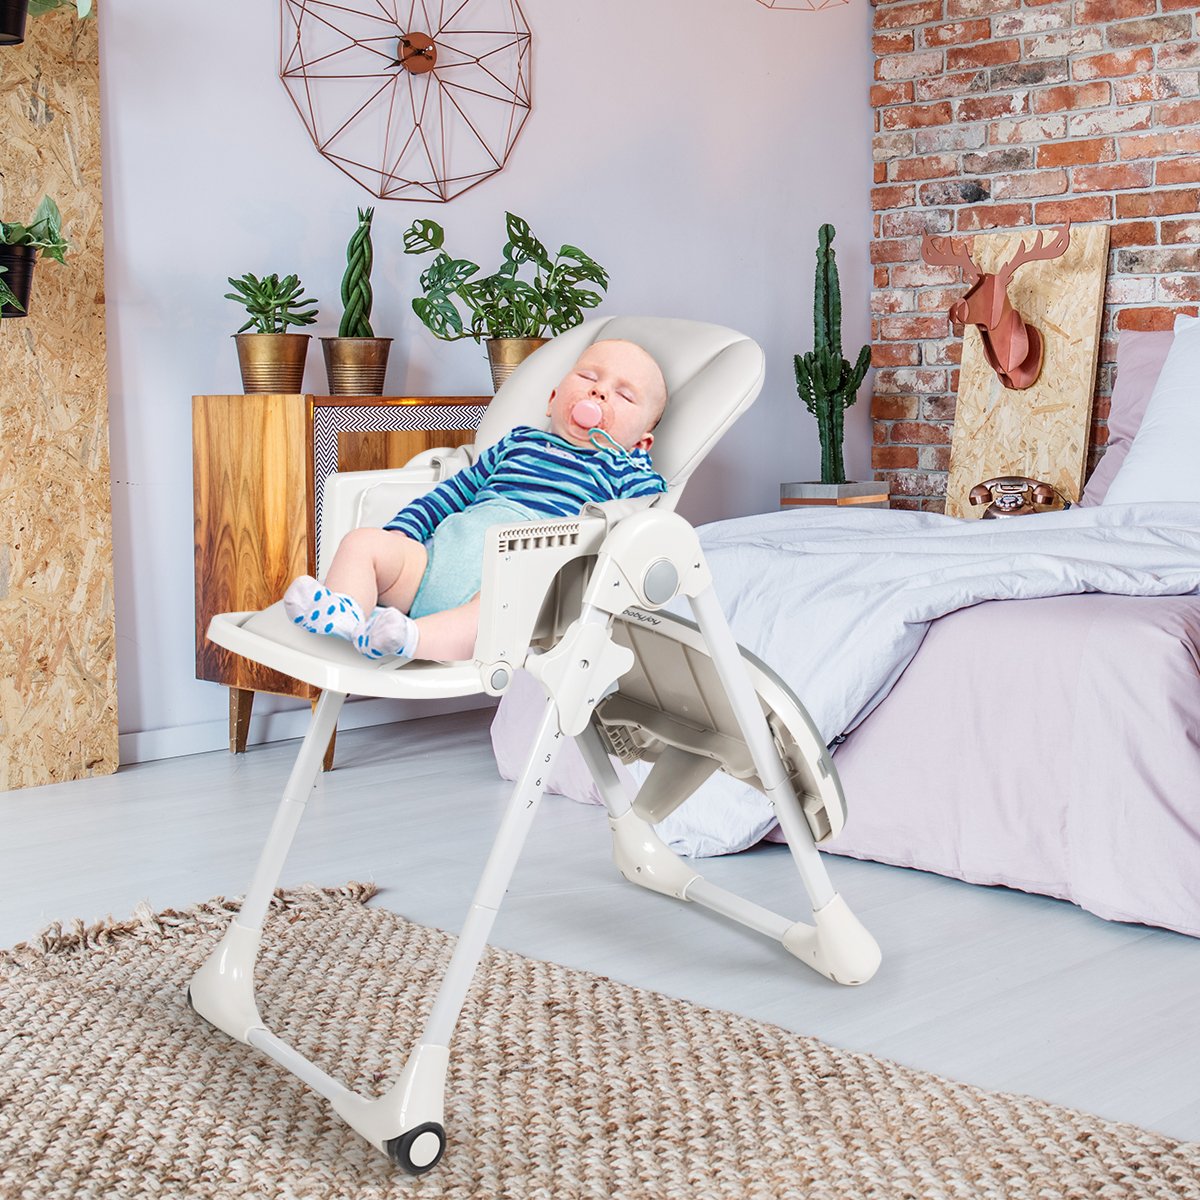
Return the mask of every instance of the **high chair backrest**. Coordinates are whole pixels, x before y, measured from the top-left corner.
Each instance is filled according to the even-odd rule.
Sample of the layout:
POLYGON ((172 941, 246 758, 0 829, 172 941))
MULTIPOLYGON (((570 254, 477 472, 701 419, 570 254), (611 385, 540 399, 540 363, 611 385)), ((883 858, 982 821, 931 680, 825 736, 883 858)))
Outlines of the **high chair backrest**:
POLYGON ((516 425, 549 428, 546 410, 549 396, 588 345, 602 339, 623 339, 636 343, 653 356, 662 371, 668 390, 668 403, 657 429, 651 454, 655 468, 667 481, 670 489, 659 505, 673 508, 690 474, 761 389, 764 373, 764 355, 757 343, 730 328, 688 320, 656 317, 609 317, 593 319, 553 339, 523 362, 497 392, 480 425, 476 441, 478 451, 495 443, 516 425))
POLYGON ((458 469, 519 424, 548 428, 547 405, 550 394, 587 346, 604 338, 623 338, 641 345, 656 359, 663 373, 670 397, 657 429, 651 455, 656 470, 666 478, 670 490, 654 504, 672 511, 691 473, 726 430, 756 397, 763 383, 764 357, 761 348, 746 336, 725 327, 686 320, 654 317, 612 317, 593 319, 551 340, 521 364, 501 387, 485 412, 473 449, 460 457, 441 451, 425 452, 405 467, 396 470, 336 473, 325 480, 318 554, 318 575, 322 579, 341 537, 356 526, 381 526, 406 504, 435 486, 450 471, 458 469), (446 458, 440 466, 431 459, 446 458))

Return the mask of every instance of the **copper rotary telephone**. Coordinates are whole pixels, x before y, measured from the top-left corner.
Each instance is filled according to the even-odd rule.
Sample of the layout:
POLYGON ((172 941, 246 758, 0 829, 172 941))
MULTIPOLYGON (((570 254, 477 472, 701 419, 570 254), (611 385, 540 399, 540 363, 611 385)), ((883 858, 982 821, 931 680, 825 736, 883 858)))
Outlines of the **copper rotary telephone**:
POLYGON ((1041 511, 1038 506, 1052 505, 1057 497, 1063 510, 1071 508, 1071 503, 1053 485, 1026 477, 1006 476, 987 480, 973 487, 968 495, 971 505, 990 504, 982 515, 984 519, 1026 515, 1041 511))

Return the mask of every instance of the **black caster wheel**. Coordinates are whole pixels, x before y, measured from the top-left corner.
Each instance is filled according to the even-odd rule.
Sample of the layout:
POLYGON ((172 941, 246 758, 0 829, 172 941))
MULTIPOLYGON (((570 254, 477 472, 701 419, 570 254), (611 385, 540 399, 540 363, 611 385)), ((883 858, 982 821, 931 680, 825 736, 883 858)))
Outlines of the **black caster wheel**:
POLYGON ((399 1136, 388 1140, 385 1144, 386 1151, 393 1162, 411 1175, 420 1175, 432 1169, 440 1160, 446 1148, 445 1132, 441 1124, 434 1122, 426 1122, 399 1136))

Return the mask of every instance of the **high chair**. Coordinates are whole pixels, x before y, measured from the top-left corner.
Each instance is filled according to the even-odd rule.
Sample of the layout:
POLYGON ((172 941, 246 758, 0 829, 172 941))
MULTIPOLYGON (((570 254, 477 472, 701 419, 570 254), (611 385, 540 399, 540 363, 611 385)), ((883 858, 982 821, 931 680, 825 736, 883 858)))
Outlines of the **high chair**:
MULTIPOLYGON (((445 1150, 443 1099, 451 1035, 563 738, 574 737, 604 797, 618 870, 630 881, 662 894, 705 906, 781 942, 786 950, 836 983, 858 984, 872 977, 881 959, 877 944, 834 890, 815 846, 841 829, 846 806, 835 768, 818 732, 788 686, 735 642, 715 594, 696 532, 673 511, 691 471, 761 390, 765 360, 757 344, 726 328, 680 320, 613 317, 588 321, 541 348, 502 385, 479 427, 477 449, 492 444, 517 423, 545 427, 547 397, 587 345, 600 338, 627 338, 648 350, 661 366, 671 396, 656 433, 653 458, 670 491, 651 500, 604 504, 573 517, 501 526, 488 530, 482 579, 480 624, 473 662, 448 663, 368 661, 342 639, 311 635, 291 624, 279 603, 265 610, 214 616, 207 635, 231 651, 305 681, 322 691, 242 908, 189 986, 189 1002, 206 1021, 272 1058, 328 1100, 343 1120, 406 1171, 417 1175, 434 1167, 445 1150), (375 1099, 351 1091, 270 1031, 259 1015, 252 978, 264 917, 346 695, 417 699, 503 693, 519 667, 532 672, 545 690, 545 709, 426 1025, 395 1084, 375 1099), (654 827, 718 768, 761 788, 772 804, 811 904, 812 923, 782 917, 708 882, 655 835, 654 827), (627 797, 609 755, 654 764, 635 798, 627 797), (678 597, 687 597, 695 623, 662 610, 678 597)), ((331 556, 339 536, 357 524, 382 524, 407 501, 475 458, 475 448, 424 454, 399 472, 361 472, 336 477, 327 485, 321 556, 331 556)))

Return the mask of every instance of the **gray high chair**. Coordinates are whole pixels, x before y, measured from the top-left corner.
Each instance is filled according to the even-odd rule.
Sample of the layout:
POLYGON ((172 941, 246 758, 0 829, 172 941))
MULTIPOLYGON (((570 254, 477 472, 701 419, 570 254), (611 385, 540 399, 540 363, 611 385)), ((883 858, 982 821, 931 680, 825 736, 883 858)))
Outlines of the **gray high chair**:
POLYGON ((846 807, 835 768, 816 728, 787 686, 735 642, 719 605, 695 530, 672 510, 694 468, 762 388, 764 355, 755 343, 729 329, 677 319, 595 319, 558 337, 522 364, 498 392, 479 428, 476 447, 423 455, 398 472, 364 472, 337 477, 327 490, 322 541, 325 555, 351 526, 381 522, 520 423, 545 427, 547 396, 588 344, 600 338, 626 338, 648 349, 662 367, 671 398, 656 433, 653 458, 670 491, 654 500, 605 503, 574 517, 501 526, 488 531, 481 589, 481 617, 474 661, 448 664, 367 660, 340 638, 313 636, 291 624, 279 603, 261 612, 218 614, 207 631, 215 643, 323 690, 245 901, 218 946, 190 982, 189 999, 200 1016, 236 1039, 262 1051, 318 1092, 351 1127, 411 1174, 430 1170, 444 1152, 443 1098, 451 1035, 559 748, 573 736, 605 799, 617 867, 629 881, 678 899, 698 903, 778 940, 794 956, 839 984, 868 981, 881 961, 878 946, 832 887, 815 846, 841 829, 846 807), (546 692, 544 713, 427 1022, 397 1081, 377 1099, 357 1095, 270 1032, 257 1009, 252 976, 265 914, 346 695, 417 699, 503 693, 518 667, 532 672, 546 692), (780 916, 709 883, 656 836, 653 827, 719 768, 761 789, 771 801, 811 904, 812 924, 780 916), (609 755, 654 764, 635 798, 626 795, 609 755), (695 624, 661 610, 681 595, 689 601, 695 624))

